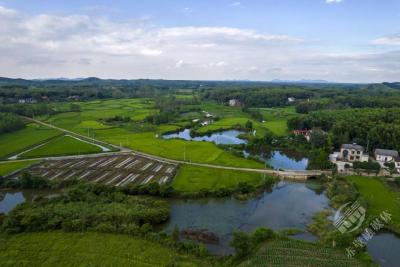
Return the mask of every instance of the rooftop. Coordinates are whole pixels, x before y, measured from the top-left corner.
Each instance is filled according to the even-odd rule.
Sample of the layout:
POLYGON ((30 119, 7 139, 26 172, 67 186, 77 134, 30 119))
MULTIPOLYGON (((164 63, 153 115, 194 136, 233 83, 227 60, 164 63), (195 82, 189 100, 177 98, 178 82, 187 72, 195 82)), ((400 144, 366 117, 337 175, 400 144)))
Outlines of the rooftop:
POLYGON ((364 147, 360 145, 354 144, 344 144, 340 147, 343 149, 352 149, 357 150, 364 151, 364 147))
POLYGON ((375 152, 376 155, 390 156, 394 157, 398 157, 399 155, 398 151, 392 150, 380 149, 376 149, 375 152))

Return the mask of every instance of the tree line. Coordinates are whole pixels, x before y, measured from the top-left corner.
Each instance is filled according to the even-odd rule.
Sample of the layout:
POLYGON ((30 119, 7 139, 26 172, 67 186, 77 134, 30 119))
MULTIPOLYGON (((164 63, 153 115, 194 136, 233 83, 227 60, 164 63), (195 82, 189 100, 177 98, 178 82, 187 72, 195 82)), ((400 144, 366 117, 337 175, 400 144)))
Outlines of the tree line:
POLYGON ((11 132, 21 129, 25 127, 25 124, 21 118, 13 114, 9 113, 0 113, 0 134, 4 133, 11 132))

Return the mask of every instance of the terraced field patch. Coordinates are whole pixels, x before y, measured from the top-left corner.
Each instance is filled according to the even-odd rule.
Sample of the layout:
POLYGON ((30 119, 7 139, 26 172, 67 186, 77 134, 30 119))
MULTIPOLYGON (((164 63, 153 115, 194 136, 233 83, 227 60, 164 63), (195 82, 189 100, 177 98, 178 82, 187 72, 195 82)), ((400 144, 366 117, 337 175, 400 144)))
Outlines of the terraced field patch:
POLYGON ((166 184, 172 181, 177 170, 177 165, 172 164, 143 157, 133 154, 127 154, 125 155, 78 157, 69 159, 57 160, 47 160, 38 165, 32 166, 27 172, 52 180, 66 180, 76 178, 76 179, 105 184, 105 185, 122 187, 134 184, 137 185, 144 185, 155 181, 161 185, 166 184))
POLYGON ((297 266, 301 267, 305 266, 326 267, 348 267, 369 266, 364 263, 356 259, 348 258, 345 251, 320 246, 320 245, 298 240, 291 239, 289 240, 283 240, 271 241, 264 244, 256 254, 243 262, 238 266, 242 267, 283 266, 297 266))

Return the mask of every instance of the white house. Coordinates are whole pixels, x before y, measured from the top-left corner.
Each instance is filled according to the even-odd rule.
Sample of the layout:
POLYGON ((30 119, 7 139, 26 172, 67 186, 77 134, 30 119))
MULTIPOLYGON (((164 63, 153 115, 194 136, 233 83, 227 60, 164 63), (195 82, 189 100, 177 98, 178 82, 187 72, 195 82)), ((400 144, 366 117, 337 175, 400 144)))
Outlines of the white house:
POLYGON ((375 153, 375 157, 376 161, 384 163, 387 162, 394 162, 395 158, 399 157, 399 155, 398 151, 392 150, 380 149, 376 149, 374 155, 375 153))
POLYGON ((296 98, 292 97, 289 97, 288 100, 289 103, 292 103, 296 101, 296 98))
POLYGON ((400 173, 400 157, 396 157, 395 160, 395 167, 398 173, 400 173))
POLYGON ((356 144, 343 144, 339 152, 335 152, 329 156, 330 160, 333 162, 341 161, 350 162, 366 162, 370 159, 367 153, 365 153, 364 147, 361 146, 356 144))
POLYGON ((241 102, 237 99, 230 99, 229 102, 229 106, 233 107, 237 107, 241 106, 241 102))

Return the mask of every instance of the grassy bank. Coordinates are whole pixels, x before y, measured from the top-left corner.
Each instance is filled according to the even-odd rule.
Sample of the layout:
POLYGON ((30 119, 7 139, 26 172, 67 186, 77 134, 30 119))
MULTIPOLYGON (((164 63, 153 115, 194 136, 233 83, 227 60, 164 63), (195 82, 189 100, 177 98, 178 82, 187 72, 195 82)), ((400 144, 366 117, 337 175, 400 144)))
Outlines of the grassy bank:
POLYGON ((355 185, 357 189, 361 196, 366 202, 368 204, 367 211, 368 216, 373 217, 378 216, 381 212, 385 211, 389 211, 392 215, 392 219, 389 226, 390 229, 400 234, 400 192, 396 192, 390 189, 388 185, 378 178, 355 176, 346 178, 350 181, 355 185))
POLYGON ((196 259, 192 256, 184 255, 157 243, 122 235, 93 233, 84 233, 86 234, 73 233, 49 232, 47 233, 27 233, 8 236, 0 236, 2 242, 0 242, 0 266, 147 266, 210 266, 207 262, 196 259))

